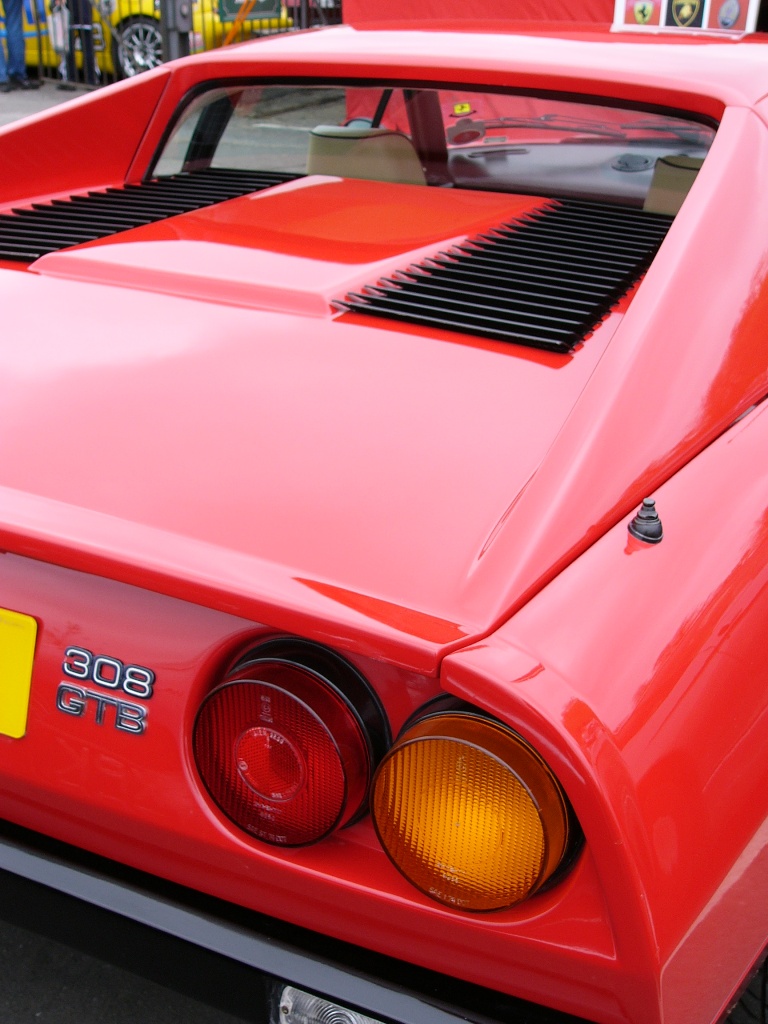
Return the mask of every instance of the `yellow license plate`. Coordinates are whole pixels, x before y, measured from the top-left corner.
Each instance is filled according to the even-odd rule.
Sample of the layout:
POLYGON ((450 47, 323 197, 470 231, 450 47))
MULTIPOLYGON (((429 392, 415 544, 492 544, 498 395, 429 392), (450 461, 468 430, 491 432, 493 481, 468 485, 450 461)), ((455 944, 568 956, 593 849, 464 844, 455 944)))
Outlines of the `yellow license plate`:
POLYGON ((36 620, 27 615, 0 608, 0 733, 15 738, 24 736, 26 728, 37 627, 36 620))

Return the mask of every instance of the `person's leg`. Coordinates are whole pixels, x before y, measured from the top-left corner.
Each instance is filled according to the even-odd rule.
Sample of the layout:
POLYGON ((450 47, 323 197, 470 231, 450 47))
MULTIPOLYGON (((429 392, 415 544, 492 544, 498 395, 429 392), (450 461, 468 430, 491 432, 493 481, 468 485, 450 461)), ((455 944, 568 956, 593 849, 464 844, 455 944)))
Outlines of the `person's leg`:
POLYGON ((7 66, 4 46, 2 42, 0 42, 0 87, 7 82, 7 66))
POLYGON ((95 53, 93 38, 93 13, 91 0, 79 0, 79 17, 83 27, 81 31, 81 41, 83 56, 83 67, 85 82, 90 85, 97 85, 95 53))
POLYGON ((8 54, 7 65, 7 74, 9 78, 14 78, 21 82, 26 80, 26 71, 22 16, 22 6, 23 0, 4 0, 6 27, 6 41, 8 54))

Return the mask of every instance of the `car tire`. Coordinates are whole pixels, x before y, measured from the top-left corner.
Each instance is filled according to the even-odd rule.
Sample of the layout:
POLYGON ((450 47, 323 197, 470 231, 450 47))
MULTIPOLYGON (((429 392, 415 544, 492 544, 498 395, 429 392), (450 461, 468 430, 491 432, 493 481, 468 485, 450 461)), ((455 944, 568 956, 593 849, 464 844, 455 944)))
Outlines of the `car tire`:
POLYGON ((150 17, 138 16, 127 19, 117 27, 113 44, 113 59, 116 75, 120 78, 129 78, 158 66, 163 60, 162 36, 159 20, 150 17))
POLYGON ((768 1019, 768 1008, 766 997, 768 993, 768 963, 764 963, 748 984, 739 1001, 729 1015, 726 1024, 764 1024, 768 1019))

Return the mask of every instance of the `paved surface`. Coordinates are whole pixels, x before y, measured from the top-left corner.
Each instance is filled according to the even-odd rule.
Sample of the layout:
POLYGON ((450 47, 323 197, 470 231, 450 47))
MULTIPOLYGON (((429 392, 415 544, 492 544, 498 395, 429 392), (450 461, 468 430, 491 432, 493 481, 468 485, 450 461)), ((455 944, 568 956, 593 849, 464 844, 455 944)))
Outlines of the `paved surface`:
POLYGON ((74 97, 87 94, 90 90, 84 87, 76 87, 74 92, 60 91, 54 81, 46 80, 38 90, 23 91, 18 89, 8 93, 0 93, 0 126, 7 124, 53 106, 70 100, 74 97))
POLYGON ((246 1024, 241 1018, 236 1018, 165 988, 25 930, 3 923, 0 927, 0 1020, 5 1024, 149 1024, 246 1024))

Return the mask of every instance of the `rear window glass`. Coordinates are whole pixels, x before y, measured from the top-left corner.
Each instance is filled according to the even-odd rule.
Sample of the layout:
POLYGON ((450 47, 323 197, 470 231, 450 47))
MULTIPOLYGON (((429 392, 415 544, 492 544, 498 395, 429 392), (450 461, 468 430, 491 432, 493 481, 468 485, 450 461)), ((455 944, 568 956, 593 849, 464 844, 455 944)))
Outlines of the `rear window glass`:
POLYGON ((714 138, 714 128, 693 119, 567 98, 466 90, 459 87, 434 89, 389 85, 358 87, 346 85, 240 85, 217 87, 197 96, 182 112, 151 172, 157 177, 213 168, 276 172, 291 176, 313 174, 381 179, 407 184, 600 199, 643 207, 657 193, 677 206, 692 182, 714 138))

